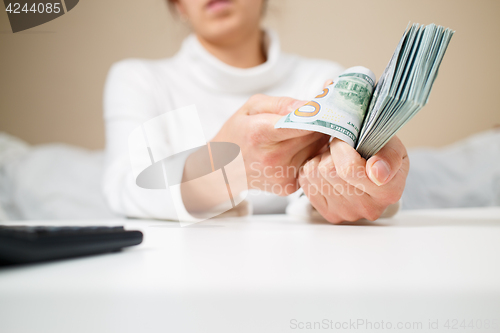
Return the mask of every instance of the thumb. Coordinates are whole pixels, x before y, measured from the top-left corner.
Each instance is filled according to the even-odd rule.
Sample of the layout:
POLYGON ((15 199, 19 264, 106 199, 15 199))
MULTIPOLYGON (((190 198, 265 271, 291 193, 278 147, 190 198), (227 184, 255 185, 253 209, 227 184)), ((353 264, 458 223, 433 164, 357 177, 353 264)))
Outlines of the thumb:
POLYGON ((296 100, 292 98, 283 97, 283 98, 291 100, 288 105, 287 107, 281 109, 279 113, 281 115, 286 115, 298 109, 302 106, 309 102, 308 101, 296 100))
POLYGON ((300 137, 304 137, 310 135, 317 135, 318 139, 325 134, 313 132, 308 130, 285 128, 275 128, 275 125, 282 116, 276 114, 266 113, 256 114, 254 115, 258 116, 258 121, 260 124, 260 130, 263 131, 262 135, 268 139, 273 142, 280 142, 291 139, 300 137))
POLYGON ((393 137, 377 154, 373 156, 367 161, 366 170, 368 176, 372 182, 379 186, 386 184, 391 180, 400 169, 403 163, 403 160, 407 158, 407 154, 406 149, 398 137, 393 137))
POLYGON ((301 106, 308 102, 294 99, 289 97, 279 97, 269 96, 260 94, 252 96, 245 104, 244 108, 246 115, 252 115, 264 113, 269 113, 281 115, 285 115, 296 110, 301 106))

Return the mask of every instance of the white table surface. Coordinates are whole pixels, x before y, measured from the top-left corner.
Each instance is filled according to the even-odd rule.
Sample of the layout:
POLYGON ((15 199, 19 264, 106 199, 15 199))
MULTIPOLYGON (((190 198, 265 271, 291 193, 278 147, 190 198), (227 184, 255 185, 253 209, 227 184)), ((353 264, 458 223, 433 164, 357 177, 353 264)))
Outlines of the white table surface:
POLYGON ((34 221, 7 222, 3 224, 82 225, 121 225, 144 232, 144 243, 117 253, 18 267, 0 267, 0 332, 274 332, 307 331, 308 323, 318 331, 379 332, 390 325, 395 332, 500 332, 500 328, 490 327, 493 320, 500 326, 500 208, 400 212, 396 217, 364 225, 333 225, 303 221, 281 215, 211 220, 184 228, 173 222, 128 220, 100 221, 34 221))

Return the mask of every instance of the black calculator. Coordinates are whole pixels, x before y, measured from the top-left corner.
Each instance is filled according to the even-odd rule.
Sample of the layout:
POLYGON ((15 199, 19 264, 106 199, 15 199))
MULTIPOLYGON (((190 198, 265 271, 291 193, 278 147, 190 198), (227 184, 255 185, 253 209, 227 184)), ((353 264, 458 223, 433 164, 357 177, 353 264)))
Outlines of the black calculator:
POLYGON ((0 225, 0 264, 20 264, 75 257, 117 251, 125 247, 141 244, 144 235, 139 231, 125 230, 123 226, 10 226, 0 225))

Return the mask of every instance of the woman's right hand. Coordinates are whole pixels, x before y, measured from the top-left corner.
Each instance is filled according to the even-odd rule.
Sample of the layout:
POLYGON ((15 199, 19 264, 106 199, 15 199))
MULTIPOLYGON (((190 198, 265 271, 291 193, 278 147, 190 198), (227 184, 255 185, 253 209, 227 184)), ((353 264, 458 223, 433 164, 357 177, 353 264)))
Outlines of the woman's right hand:
POLYGON ((284 196, 288 195, 296 191, 299 187, 297 179, 300 169, 306 161, 317 154, 329 141, 329 136, 319 133, 295 129, 274 129, 276 122, 283 116, 297 109, 307 102, 287 97, 274 97, 263 95, 254 95, 225 123, 217 135, 210 141, 219 142, 231 142, 237 144, 241 149, 246 171, 249 188, 258 189, 284 196))

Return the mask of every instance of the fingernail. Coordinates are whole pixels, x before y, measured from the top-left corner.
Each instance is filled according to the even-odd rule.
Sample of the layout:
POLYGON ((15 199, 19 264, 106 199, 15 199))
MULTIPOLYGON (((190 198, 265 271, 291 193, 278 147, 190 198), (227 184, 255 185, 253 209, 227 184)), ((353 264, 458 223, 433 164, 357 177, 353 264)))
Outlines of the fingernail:
POLYGON ((376 162, 376 163, 371 166, 368 177, 377 185, 380 186, 384 184, 385 184, 391 173, 391 169, 387 162, 381 159, 376 162))

